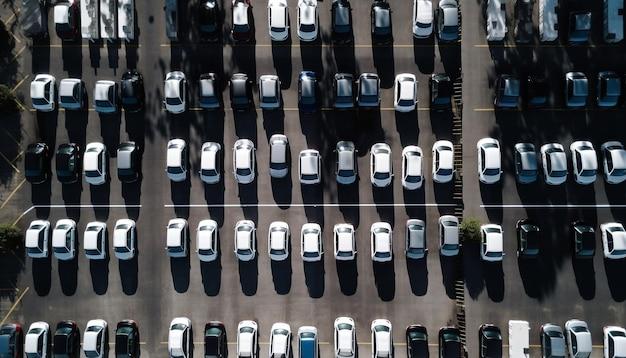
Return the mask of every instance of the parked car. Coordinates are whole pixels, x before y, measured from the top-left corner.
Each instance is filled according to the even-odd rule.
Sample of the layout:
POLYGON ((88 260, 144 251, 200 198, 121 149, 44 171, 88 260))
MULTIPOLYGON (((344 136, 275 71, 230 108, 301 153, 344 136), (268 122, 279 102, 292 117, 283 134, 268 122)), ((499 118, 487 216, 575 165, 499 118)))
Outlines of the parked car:
POLYGON ((452 105, 453 86, 450 77, 444 73, 433 73, 429 79, 430 97, 430 108, 434 111, 446 111, 451 109, 452 105))
POLYGON ((600 225, 602 235, 602 239, 604 255, 605 259, 621 259, 626 258, 626 231, 621 223, 613 222, 609 222, 600 225))
POLYGON ((256 255, 256 228, 254 222, 250 220, 241 220, 236 223, 234 231, 235 247, 235 254, 240 261, 250 261, 255 259, 256 255))
POLYGON ((86 357, 93 358, 102 358, 107 356, 108 350, 108 330, 107 322, 101 319, 94 319, 87 322, 83 337, 83 350, 86 357))
POLYGON ((174 182, 181 182, 187 180, 188 162, 188 151, 186 143, 183 139, 176 138, 169 141, 168 140, 166 160, 166 172, 169 179, 174 182))
POLYGON ((203 0, 198 3, 197 15, 199 36, 202 40, 212 42, 220 42, 222 35, 222 27, 221 20, 222 12, 217 0, 203 0))
POLYGON ((364 73, 359 76, 358 85, 357 102, 359 107, 365 109, 374 109, 380 107, 380 80, 378 75, 373 73, 364 73))
POLYGON ((593 184, 595 181, 598 164, 595 150, 592 143, 588 141, 575 141, 570 145, 570 149, 572 156, 572 164, 575 180, 578 184, 586 185, 593 184))
POLYGON ((392 325, 390 321, 385 319, 374 319, 371 324, 372 358, 392 358, 394 355, 393 336, 392 325))
POLYGON ((479 358, 499 358, 503 357, 502 352, 503 340, 500 329, 496 326, 492 324, 482 324, 479 329, 479 358))
POLYGON ((87 182, 92 185, 103 185, 108 179, 108 155, 104 144, 96 142, 87 144, 83 159, 83 173, 87 182))
POLYGON ((605 181, 609 184, 619 184, 626 180, 626 151, 621 142, 615 141, 609 141, 602 144, 601 149, 603 156, 603 168, 605 177, 605 181))
POLYGON ((50 222, 46 220, 33 220, 30 224, 25 234, 25 248, 28 256, 34 259, 41 258, 47 258, 49 249, 50 222))
POLYGON ((392 155, 390 146, 385 143, 375 143, 370 150, 370 178, 371 182, 374 187, 384 187, 388 186, 392 183, 393 173, 393 162, 391 156, 392 155))
POLYGON ((206 184, 214 184, 219 183, 221 176, 221 144, 214 142, 206 142, 202 144, 201 153, 201 158, 199 174, 202 181, 206 184))
POLYGON ((420 147, 412 145, 410 145, 403 148, 402 155, 402 185, 405 190, 413 190, 420 189, 423 184, 423 153, 420 147))
POLYGON ((539 108, 544 107, 548 105, 549 92, 549 88, 546 79, 542 77, 536 76, 529 76, 526 80, 526 106, 529 108, 539 108))
POLYGON ((40 184, 48 180, 50 173, 50 155, 48 146, 44 143, 33 143, 29 144, 24 154, 24 175, 26 180, 32 184, 40 184))
POLYGON ((290 357, 291 334, 291 330, 289 324, 279 322, 272 325, 270 332, 269 357, 272 358, 285 358, 290 357))
POLYGON ((247 111, 253 105, 252 96, 252 86, 251 82, 246 74, 240 73, 236 73, 232 75, 229 84, 229 89, 231 105, 232 109, 236 111, 247 111))
POLYGON ((445 256, 454 256, 458 255, 460 250, 459 235, 459 221, 457 217, 450 215, 443 215, 438 219, 439 243, 439 247, 440 255, 445 256))
POLYGON ((117 113, 119 104, 119 93, 118 85, 116 82, 108 80, 98 80, 95 85, 94 92, 94 104, 96 112, 106 114, 117 113))
POLYGON ((232 0, 232 20, 231 37, 235 43, 242 42, 248 42, 253 41, 254 37, 253 21, 250 0, 232 0))
POLYGON ((180 71, 173 71, 166 74, 164 86, 164 104, 167 111, 173 114, 183 113, 188 108, 187 97, 187 82, 185 74, 180 71))
POLYGON ((566 349, 564 336, 561 327, 550 323, 548 323, 541 326, 541 331, 540 336, 542 356, 547 358, 566 357, 566 349))
POLYGON ((455 327, 448 326, 440 328, 438 336, 439 346, 439 358, 455 358, 464 356, 459 329, 455 327))
POLYGON ((524 259, 533 259, 538 257, 540 252, 541 238, 541 230, 539 226, 527 219, 517 221, 516 225, 517 241, 517 257, 524 259))
POLYGON ((428 345, 428 335, 427 330, 424 326, 417 324, 412 324, 407 327, 405 334, 406 338, 407 354, 407 358, 428 357, 429 346, 428 345))
MULTIPOLYGON (((397 112, 410 112, 415 110, 418 101, 417 94, 418 83, 414 74, 407 73, 397 74, 395 78, 394 99, 394 107, 397 112)), ((421 1, 429 1, 427 0, 418 0, 421 1)))
POLYGON ((136 249, 136 224, 134 220, 128 219, 117 219, 114 229, 113 248, 116 257, 120 260, 130 260, 134 258, 136 249))
POLYGON ((61 261, 66 261, 73 260, 76 256, 76 243, 77 239, 76 234, 76 224, 74 220, 70 219, 59 219, 56 224, 52 234, 52 249, 56 258, 61 261))
POLYGON ((501 226, 496 224, 486 224, 481 226, 481 259, 488 262, 495 262, 502 261, 504 255, 503 246, 503 231, 501 226))
POLYGON ((42 112, 50 112, 55 110, 56 100, 56 80, 54 76, 47 74, 37 74, 31 83, 30 88, 30 95, 33 109, 42 112))
POLYGON ((412 28, 413 36, 418 39, 425 39, 430 38, 433 32, 433 18, 434 20, 432 5, 432 0, 413 0, 413 13, 412 28))
POLYGON ((227 339, 226 329, 223 323, 219 321, 210 321, 205 325, 204 332, 204 344, 205 350, 204 355, 205 357, 220 358, 226 358, 228 354, 227 339))
POLYGON ((319 30, 318 9, 317 0, 299 0, 297 9, 298 19, 298 26, 297 33, 300 40, 307 42, 315 41, 317 39, 319 30))
POLYGON ((307 149, 300 152, 299 157, 299 177, 300 183, 305 185, 312 184, 320 184, 322 176, 321 169, 321 158, 320 153, 316 150, 311 149, 307 149))
POLYGON ((78 1, 70 0, 65 1, 59 1, 54 6, 54 20, 56 35, 63 40, 69 41, 74 40, 77 38, 79 31, 80 16, 79 9, 79 5, 78 1))
POLYGON ((595 230, 593 226, 583 223, 585 222, 577 221, 572 224, 574 256, 575 259, 589 259, 594 257, 595 253, 595 243, 596 239, 595 230))
POLYGON ((117 323, 115 334, 115 354, 116 358, 137 358, 140 354, 140 340, 138 327, 135 321, 131 320, 123 320, 117 323))
POLYGON ((478 171, 479 181, 484 184, 494 184, 500 181, 502 171, 501 168, 501 157, 499 141, 493 138, 482 138, 477 142, 478 160, 478 171))
POLYGON ((590 35, 591 31, 592 13, 588 11, 575 11, 570 13, 569 20, 569 44, 574 45, 582 45, 586 44, 589 40, 590 35))
POLYGON ((302 226, 300 235, 301 247, 301 256, 303 261, 308 262, 312 262, 321 261, 323 253, 324 253, 323 246, 322 230, 320 225, 315 223, 307 223, 302 226))
POLYGON ((76 78, 65 78, 60 81, 59 88, 59 107, 68 110, 85 110, 87 105, 86 100, 87 95, 84 82, 80 79, 76 78))
POLYGON ((344 185, 349 185, 355 183, 358 177, 357 156, 357 150, 353 142, 349 141, 341 141, 336 144, 336 157, 335 174, 337 183, 344 185))
POLYGON ((604 326, 603 329, 603 351, 604 357, 611 358, 615 358, 620 357, 626 355, 626 331, 624 328, 617 326, 604 326))
POLYGON ((565 336, 567 344, 567 348, 569 357, 584 358, 590 357, 592 352, 592 342, 591 335, 586 322, 572 318, 565 323, 565 336))
POLYGON ((298 335, 298 346, 299 348, 298 357, 305 358, 318 358, 319 347, 318 338, 318 332, 316 327, 310 326, 301 326, 298 330, 297 337, 298 335))
POLYGON ((393 250, 392 229, 390 224, 385 222, 377 222, 372 224, 370 229, 371 253, 371 257, 374 262, 387 262, 393 260, 393 250))
POLYGON ((533 39, 534 35, 533 16, 533 3, 529 0, 515 1, 515 7, 514 12, 515 16, 514 37, 516 43, 525 44, 529 43, 533 39))
POLYGON ((520 95, 520 81, 516 78, 510 75, 505 74, 498 76, 495 87, 495 91, 494 106, 498 109, 514 109, 518 107, 518 103, 520 95))
POLYGON ((239 322, 237 330, 237 357, 254 358, 258 357, 259 344, 258 343, 258 326, 255 321, 247 320, 239 322))
MULTIPOLYGON (((318 107, 317 90, 317 78, 315 73, 311 71, 303 71, 299 73, 298 86, 298 102, 299 110, 305 113, 312 113, 316 111, 318 107)), ((315 0, 299 0, 302 1, 317 1, 315 0)))
POLYGON ((333 230, 334 255, 335 259, 340 261, 353 260, 356 258, 356 245, 355 230, 352 224, 341 223, 339 224, 335 224, 333 230))
POLYGON ((91 260, 103 260, 107 258, 108 249, 106 245, 107 241, 107 227, 105 222, 94 221, 87 224, 83 237, 85 253, 86 257, 91 260))
POLYGON ((371 6, 371 33, 372 43, 375 45, 388 45, 393 42, 393 38, 391 8, 388 2, 384 0, 374 0, 371 6))
POLYGON ((21 324, 15 323, 6 323, 1 325, 0 326, 0 342, 4 342, 0 347, 0 355, 7 358, 23 358, 24 336, 21 324))
POLYGON ((137 70, 130 70, 123 73, 120 85, 121 89, 121 104, 125 111, 132 113, 141 111, 144 107, 145 97, 143 79, 142 75, 137 70))
POLYGON ((334 322, 334 349, 335 357, 339 357, 352 358, 356 357, 356 328, 354 320, 349 317, 337 317, 334 322))
POLYGON ((290 243, 291 238, 289 226, 286 222, 280 221, 275 221, 270 224, 268 231, 268 255, 272 261, 283 261, 287 259, 291 250, 290 243))
POLYGON ((266 110, 272 110, 279 109, 282 105, 282 98, 280 86, 280 81, 277 75, 262 75, 259 80, 259 104, 261 109, 266 110))
POLYGON ((48 358, 50 355, 50 348, 51 344, 50 339, 50 329, 48 323, 41 321, 37 321, 30 325, 24 339, 24 348, 23 350, 26 357, 35 357, 48 358))
POLYGON ((612 71, 602 71, 598 73, 597 82, 597 89, 596 98, 598 107, 603 108, 612 108, 620 104, 622 87, 621 77, 612 71))
POLYGON ((415 260, 424 258, 428 251, 426 244, 426 234, 424 221, 419 219, 410 219, 406 221, 405 238, 405 252, 407 259, 413 259, 415 260))
POLYGON ((541 149, 542 165, 546 184, 551 185, 559 185, 564 183, 567 178, 567 159, 562 145, 557 143, 550 143, 542 146, 541 149))
POLYGON ((49 2, 45 0, 22 0, 19 15, 19 22, 21 26, 22 33, 26 36, 35 39, 39 39, 48 38, 48 7, 49 2))
POLYGON ((588 89, 588 82, 587 78, 584 73, 580 72, 568 72, 565 76, 565 83, 566 87, 565 94, 566 107, 572 109, 581 109, 585 107, 587 103, 588 89))
POLYGON ((186 257, 188 253, 189 230, 187 220, 180 218, 174 218, 169 221, 166 230, 166 250, 169 257, 176 258, 186 257))
POLYGON ((537 155, 534 144, 529 143, 517 143, 514 148, 515 150, 514 159, 516 178, 518 183, 523 184, 528 184, 533 183, 537 180, 538 174, 538 164, 537 155))
POLYGON ((256 162, 255 155, 256 150, 253 143, 247 139, 240 139, 235 142, 233 149, 233 167, 235 179, 239 184, 248 184, 253 182, 255 178, 255 166, 256 162))
MULTIPOLYGON (((218 82, 218 76, 214 73, 205 73, 200 75, 199 82, 199 106, 204 109, 209 110, 216 110, 221 108, 221 101, 220 99, 221 89, 218 82)), ((216 0, 210 0, 211 2, 216 0)))
POLYGON ((438 40, 441 42, 454 42, 458 41, 459 37, 458 5, 456 0, 440 0, 438 5, 436 14, 437 22, 437 30, 438 40))
POLYGON ((282 134, 275 134, 270 137, 269 143, 270 149, 270 161, 269 166, 270 176, 273 178, 283 178, 287 176, 289 172, 289 156, 290 154, 288 138, 282 134))
POLYGON ((216 221, 208 219, 206 220, 201 220, 198 224, 196 234, 196 240, 197 254, 200 261, 205 262, 211 262, 216 260, 219 254, 218 239, 218 225, 216 221))
POLYGON ((187 358, 191 357, 192 335, 192 324, 190 319, 186 317, 177 317, 172 320, 169 327, 168 340, 168 352, 170 358, 187 358))
POLYGON ((288 11, 287 0, 268 0, 268 24, 270 39, 273 41, 286 41, 289 37, 289 13, 288 11))
POLYGON ((59 181, 64 184, 70 184, 78 181, 80 173, 80 151, 78 145, 72 143, 60 144, 56 153, 56 176, 59 181))
POLYGON ((454 151, 452 143, 450 141, 440 140, 433 144, 432 155, 432 169, 433 181, 437 183, 447 183, 452 181, 455 170, 453 162, 454 158, 454 151))
POLYGON ((331 9, 331 34, 333 42, 337 44, 345 44, 353 41, 352 18, 351 12, 352 10, 351 6, 348 0, 337 0, 332 2, 331 9))
MULTIPOLYGON (((354 108, 354 99, 353 90, 354 84, 353 75, 346 73, 337 73, 334 77, 333 89, 334 93, 334 109, 349 109, 354 108)), ((332 4, 336 4, 336 2, 332 4)))
POLYGON ((117 175, 119 180, 124 183, 131 183, 137 181, 140 175, 139 149, 135 142, 123 142, 119 144, 117 151, 117 175))

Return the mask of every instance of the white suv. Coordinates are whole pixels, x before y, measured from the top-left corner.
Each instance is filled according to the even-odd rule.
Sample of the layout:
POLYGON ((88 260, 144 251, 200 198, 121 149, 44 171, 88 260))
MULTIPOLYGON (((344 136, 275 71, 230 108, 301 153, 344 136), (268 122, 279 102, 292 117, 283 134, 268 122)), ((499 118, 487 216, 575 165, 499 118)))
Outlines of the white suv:
POLYGON ((340 261, 353 260, 355 259, 357 251, 356 250, 356 242, 354 226, 352 224, 343 223, 339 224, 335 224, 333 229, 334 241, 334 253, 335 259, 340 261))
POLYGON ((216 221, 208 219, 199 222, 196 233, 197 247, 197 254, 200 261, 207 262, 216 261, 218 254, 218 226, 216 221))
POLYGON ((334 323, 334 349, 336 358, 351 358, 356 357, 356 328, 354 320, 349 317, 337 317, 334 323))
POLYGON ((45 220, 33 220, 30 224, 26 232, 25 239, 25 247, 29 257, 34 258, 47 258, 49 250, 49 242, 50 222, 45 220))
POLYGON ((439 227, 439 240, 440 254, 443 256, 455 256, 459 254, 459 250, 460 246, 459 241, 459 222, 457 217, 450 215, 445 215, 440 217, 438 221, 439 227))
POLYGON ((423 182, 423 153, 420 147, 412 145, 409 145, 404 148, 402 152, 402 185, 405 190, 412 190, 421 189, 423 182))
POLYGON ((221 176, 221 170, 220 166, 221 160, 221 144, 214 142, 206 142, 202 145, 201 152, 201 167, 199 173, 202 181, 207 184, 214 184, 219 183, 221 176))
POLYGON ((50 355, 49 349, 50 345, 50 331, 49 324, 45 322, 39 321, 31 324, 24 338, 24 352, 27 357, 33 357, 48 358, 50 355))
POLYGON ((164 104, 167 111, 174 114, 183 113, 187 107, 187 83, 185 73, 179 71, 168 72, 165 79, 164 88, 165 99, 164 97, 164 104))
POLYGON ((83 337, 83 350, 86 357, 93 358, 103 358, 107 352, 108 340, 107 321, 100 319, 88 320, 83 337))
POLYGON ((54 76, 47 74, 38 74, 31 83, 30 90, 31 101, 34 109, 43 112, 49 112, 54 111, 56 98, 56 80, 54 76))
POLYGON ((413 0, 413 23, 412 30, 414 38, 423 39, 428 38, 432 35, 433 29, 433 19, 434 19, 432 7, 432 2, 429 0, 413 0))
POLYGON ((53 231, 52 240, 52 247, 55 257, 59 260, 65 261, 74 259, 76 254, 75 252, 76 248, 76 224, 74 220, 68 219, 58 220, 53 231))
POLYGON ((482 138, 477 142, 478 172, 480 182, 484 184, 494 184, 500 181, 502 171, 501 168, 501 157, 499 141, 493 138, 482 138))
POLYGON ((549 185, 559 185, 565 183, 567 176, 567 159, 562 145, 557 143, 550 143, 542 146, 540 150, 542 159, 542 164, 545 182, 549 185))
POLYGON ((168 349, 169 357, 174 358, 189 358, 191 353, 192 331, 192 324, 190 319, 186 317, 177 317, 172 320, 169 327, 168 342, 168 349))
POLYGON ((370 177, 372 185, 376 187, 385 187, 391 185, 393 174, 393 164, 391 156, 391 149, 389 145, 385 143, 377 143, 372 146, 370 152, 370 177))
POLYGON ((116 82, 108 80, 100 80, 96 82, 94 90, 94 104, 96 112, 103 113, 116 113, 118 110, 118 85, 116 82))
POLYGON ((572 157, 572 166, 576 182, 579 184, 586 185, 592 184, 595 182, 598 165, 596 153, 592 143, 588 141, 575 141, 570 145, 570 149, 572 157))
POLYGON ((233 149, 233 165, 235 180, 240 184, 248 184, 253 182, 255 178, 255 148, 253 142, 248 139, 240 139, 235 142, 233 149))
POLYGON ((236 223, 234 231, 235 251, 234 249, 235 254, 240 261, 252 261, 256 256, 256 228, 254 222, 250 220, 241 220, 236 223))
POLYGON ((258 354, 258 326, 256 322, 251 320, 246 320, 239 322, 237 330, 237 357, 242 358, 257 358, 258 354))
POLYGON ((321 158, 320 153, 316 150, 311 149, 307 149, 300 152, 299 157, 299 176, 301 184, 317 184, 321 182, 321 158))
POLYGON ((289 14, 287 4, 287 0, 268 0, 268 22, 269 34, 272 41, 284 41, 288 39, 289 35, 289 14))
POLYGON ((281 261, 285 260, 289 257, 290 245, 290 231, 289 226, 286 222, 280 221, 275 221, 270 224, 268 231, 268 254, 271 260, 276 261, 281 261))
POLYGON ((280 322, 273 324, 271 328, 269 350, 269 358, 286 358, 290 357, 291 330, 289 324, 280 322))
POLYGON ((371 252, 371 259, 376 262, 387 262, 392 260, 393 256, 392 233, 392 229, 390 224, 385 222, 377 222, 372 224, 370 230, 371 252))
POLYGON ((395 78, 394 99, 394 107, 397 112, 410 112, 415 110, 417 101, 417 93, 418 83, 415 75, 408 73, 397 74, 395 78))
POLYGON ((83 171, 86 182, 92 185, 101 185, 106 183, 108 171, 107 164, 108 160, 106 147, 103 143, 96 142, 87 144, 83 159, 83 171))

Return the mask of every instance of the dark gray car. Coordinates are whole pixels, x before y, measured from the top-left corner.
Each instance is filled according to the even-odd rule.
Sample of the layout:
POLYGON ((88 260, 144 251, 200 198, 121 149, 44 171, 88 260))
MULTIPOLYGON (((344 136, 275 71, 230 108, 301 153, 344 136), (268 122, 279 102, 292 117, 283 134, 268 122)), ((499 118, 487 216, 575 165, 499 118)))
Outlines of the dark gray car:
POLYGON ((354 79, 352 75, 347 73, 337 73, 334 77, 334 96, 335 94, 334 107, 337 109, 350 109, 354 107, 354 96, 353 91, 354 83, 353 85, 354 79))
POLYGON ((373 73, 364 73, 360 75, 358 83, 358 93, 357 98, 358 106, 362 108, 366 108, 373 109, 379 107, 380 103, 380 80, 378 75, 373 73))
POLYGON ((336 175, 336 179, 339 184, 349 185, 355 182, 358 174, 357 163, 357 151, 353 142, 347 141, 341 141, 337 143, 335 152, 337 157, 335 171, 336 175))
POLYGON ((537 156, 534 145, 530 143, 517 143, 515 146, 515 169, 517 180, 520 184, 527 184, 535 182, 537 180, 538 172, 538 165, 537 156))

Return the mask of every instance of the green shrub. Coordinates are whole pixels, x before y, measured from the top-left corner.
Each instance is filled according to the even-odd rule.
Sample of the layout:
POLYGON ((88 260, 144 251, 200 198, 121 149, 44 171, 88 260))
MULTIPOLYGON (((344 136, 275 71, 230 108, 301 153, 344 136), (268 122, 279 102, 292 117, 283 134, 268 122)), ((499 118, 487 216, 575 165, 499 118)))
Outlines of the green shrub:
POLYGON ((9 87, 5 86, 7 85, 0 84, 0 112, 16 112, 18 109, 16 100, 16 97, 9 87))
POLYGON ((460 226, 461 235, 463 240, 468 241, 473 241, 480 242, 481 238, 480 228, 481 224, 479 220, 472 217, 464 218, 460 226))
POLYGON ((9 224, 0 224, 0 253, 7 253, 11 251, 16 251, 21 247, 22 243, 22 235, 21 230, 17 227, 13 225, 9 224))

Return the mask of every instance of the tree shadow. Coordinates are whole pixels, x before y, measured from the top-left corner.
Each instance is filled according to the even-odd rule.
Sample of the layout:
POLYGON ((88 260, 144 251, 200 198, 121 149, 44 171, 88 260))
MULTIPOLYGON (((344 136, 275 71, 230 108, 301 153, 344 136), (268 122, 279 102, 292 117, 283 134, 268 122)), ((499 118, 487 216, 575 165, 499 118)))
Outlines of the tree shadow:
POLYGON ((425 296, 428 290, 428 278, 427 255, 423 259, 406 259, 406 266, 409 278, 409 281, 412 293, 417 296, 425 296))
POLYGON ((172 279, 175 291, 179 293, 183 293, 187 291, 189 287, 190 281, 190 255, 186 255, 185 257, 177 258, 170 257, 170 266, 172 279))
POLYGON ((305 282, 310 298, 320 298, 323 296, 325 289, 325 273, 323 257, 322 256, 322 260, 315 262, 307 262, 303 261, 304 272, 305 276, 305 282))
POLYGON ((372 266, 374 274, 375 282, 377 289, 378 295, 381 300, 385 302, 392 301, 395 296, 395 277, 394 260, 392 257, 392 261, 388 262, 376 262, 372 261, 372 266))
POLYGON ((358 275, 357 262, 356 257, 354 260, 344 261, 336 260, 336 269, 339 281, 340 289, 343 294, 347 296, 355 295, 357 289, 358 281, 358 275))
POLYGON ((253 260, 249 261, 238 261, 239 271, 239 279, 242 291, 246 296, 252 296, 256 294, 258 287, 258 255, 253 260))

